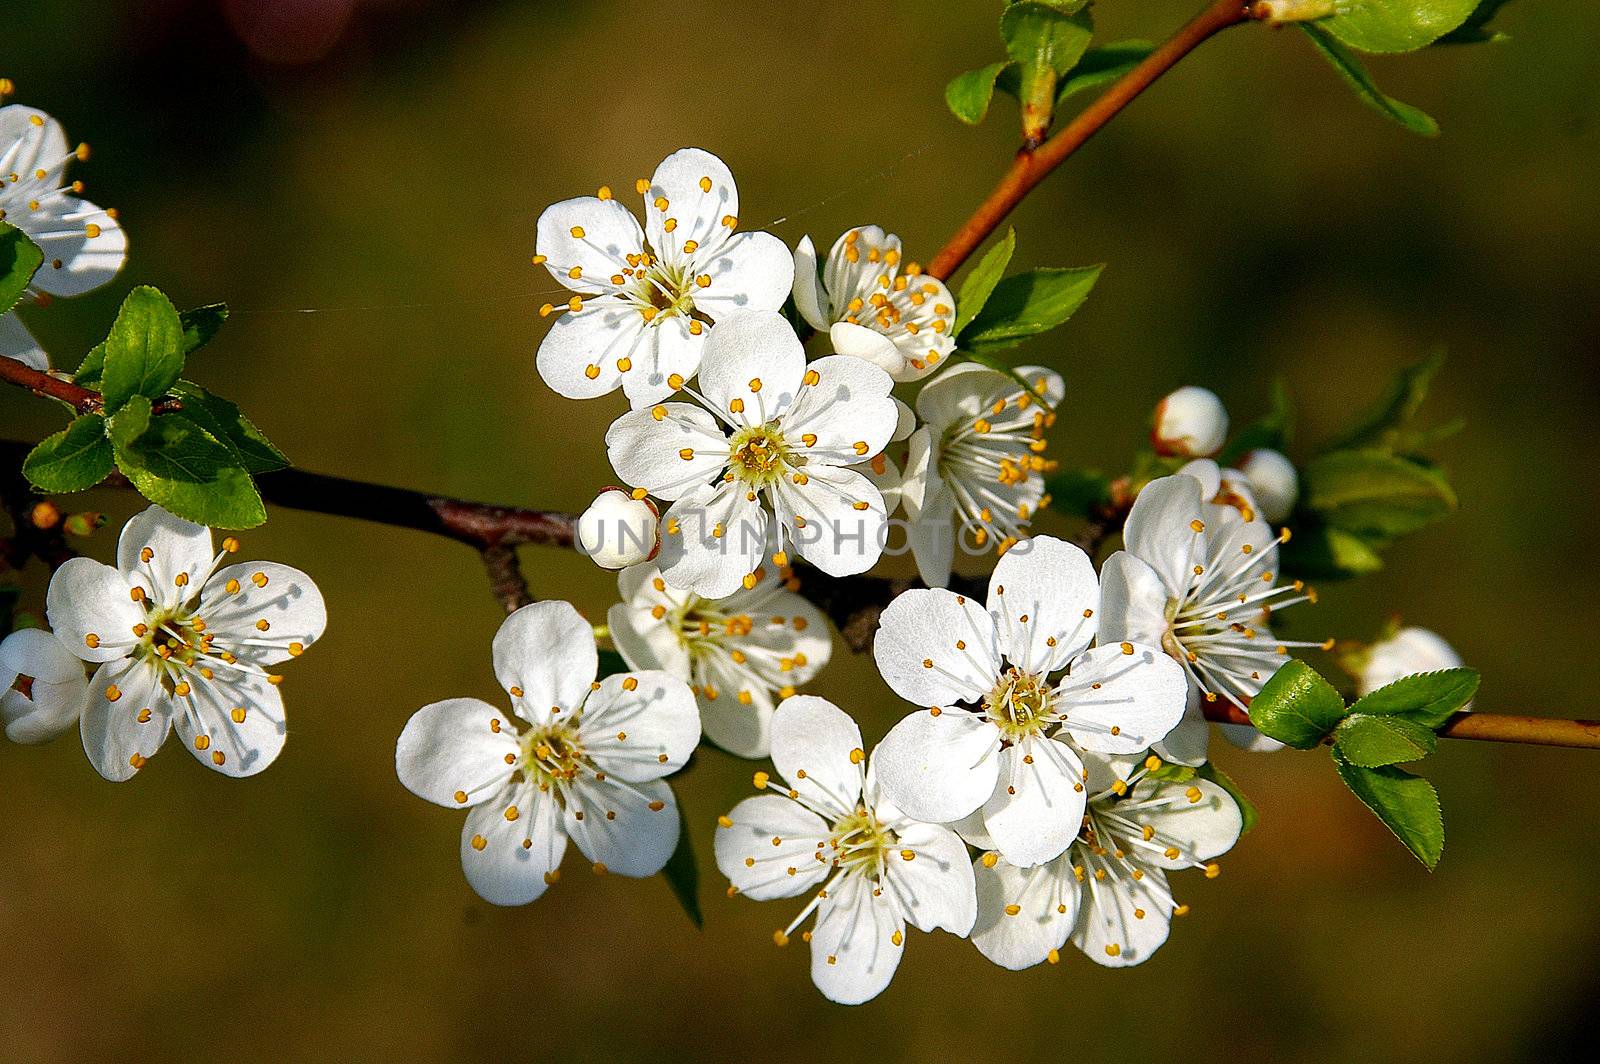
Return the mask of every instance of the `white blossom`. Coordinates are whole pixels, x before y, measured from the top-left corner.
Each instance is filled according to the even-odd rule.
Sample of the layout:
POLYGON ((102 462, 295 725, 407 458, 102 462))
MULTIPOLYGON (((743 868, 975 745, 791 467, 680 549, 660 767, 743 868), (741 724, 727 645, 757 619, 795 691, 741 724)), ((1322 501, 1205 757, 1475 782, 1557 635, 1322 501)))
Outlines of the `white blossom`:
POLYGON ((51 740, 77 724, 88 701, 89 688, 84 663, 64 646, 52 633, 38 629, 23 629, 12 633, 0 643, 0 717, 4 720, 6 736, 16 743, 35 744, 51 740))
POLYGON ((756 787, 774 792, 745 799, 720 820, 714 843, 716 863, 737 892, 760 902, 815 892, 796 918, 773 936, 780 947, 814 914, 816 925, 802 936, 810 943, 812 980, 826 998, 846 1005, 872 1000, 887 987, 901 959, 907 923, 925 932, 941 928, 962 937, 970 932, 977 911, 974 885, 966 847, 952 830, 910 819, 879 792, 872 759, 867 758, 856 722, 830 702, 813 696, 794 696, 779 705, 772 721, 772 758, 787 787, 773 782, 765 771, 755 774, 756 787))
POLYGON ((671 587, 654 565, 635 566, 618 575, 620 602, 609 609, 608 620, 612 641, 632 669, 660 669, 688 682, 695 692, 706 737, 724 749, 743 757, 764 757, 770 752, 770 722, 775 704, 812 679, 831 657, 831 637, 826 619, 815 606, 786 586, 787 573, 778 573, 720 600, 711 600, 671 587))
POLYGON ((928 586, 944 586, 949 580, 957 538, 967 534, 975 547, 990 546, 1002 553, 1025 536, 1033 516, 1048 503, 1043 477, 1055 464, 1044 457, 1044 432, 1054 421, 1053 409, 1065 393, 1061 379, 1054 371, 1032 366, 1019 367, 1018 374, 1032 383, 1033 391, 1022 388, 1012 376, 972 363, 962 363, 923 388, 917 397, 917 412, 924 424, 910 436, 901 497, 910 522, 908 536, 920 575, 928 586))
MULTIPOLYGON (((64 175, 69 161, 88 159, 88 145, 69 146, 62 125, 43 111, 22 105, 0 106, 0 218, 21 230, 43 251, 44 261, 30 287, 49 296, 76 296, 105 284, 120 270, 126 257, 127 239, 114 214, 80 198, 82 182, 67 182, 64 175)), ((0 355, 18 359, 39 370, 49 369, 47 356, 13 312, 0 316, 0 355)))
POLYGON ((737 233, 739 198, 730 170, 718 157, 699 149, 685 148, 666 158, 649 181, 640 180, 635 187, 644 200, 644 226, 603 187, 597 196, 565 200, 549 206, 538 219, 536 263, 545 265, 554 279, 575 294, 563 304, 547 304, 540 313, 559 315, 538 349, 537 370, 551 389, 568 398, 593 398, 622 387, 634 408, 646 407, 669 396, 697 373, 706 340, 721 322, 743 312, 779 310, 791 289, 793 268, 790 252, 778 238, 763 232, 737 233))
POLYGON ((493 640, 493 661, 497 680, 510 697, 516 721, 480 699, 456 698, 427 705, 410 718, 396 745, 396 769, 401 782, 417 796, 443 806, 469 810, 460 841, 464 875, 478 895, 496 905, 522 905, 539 897, 556 880, 569 837, 597 871, 642 877, 661 871, 676 847, 681 826, 674 795, 663 778, 683 766, 699 741, 700 727, 694 699, 683 681, 657 670, 614 675, 597 682, 598 658, 593 630, 568 602, 546 601, 523 607, 506 619, 493 640))
POLYGON ((778 314, 743 314, 719 326, 707 341, 697 396, 703 405, 675 401, 625 413, 611 427, 605 438, 611 463, 623 481, 674 503, 666 514, 659 566, 666 583, 707 598, 721 598, 758 582, 764 559, 783 567, 790 548, 830 576, 850 575, 868 570, 882 554, 887 512, 881 492, 854 466, 878 455, 891 439, 899 419, 887 373, 859 359, 834 354, 806 365, 802 344, 778 314))
POLYGON ((1156 407, 1151 434, 1151 443, 1158 454, 1194 458, 1212 456, 1221 450, 1226 440, 1229 420, 1221 400, 1212 391, 1193 385, 1180 388, 1166 396, 1156 407))
POLYGON ((886 795, 908 814, 930 822, 954 822, 981 810, 981 827, 1009 862, 1027 867, 1056 858, 1078 834, 1085 798, 1080 750, 1112 754, 1144 751, 1176 725, 1184 711, 1185 683, 1182 671, 1155 648, 1126 641, 1094 646, 1099 587, 1091 562, 1079 547, 1042 535, 1006 553, 992 573, 986 606, 941 588, 904 592, 883 613, 873 652, 886 683, 900 696, 925 708, 896 723, 878 748, 878 774, 886 795))
POLYGON ((216 552, 211 530, 152 506, 130 520, 121 531, 115 568, 87 558, 72 558, 55 571, 47 595, 47 614, 56 636, 82 660, 98 664, 80 726, 84 747, 93 766, 110 781, 130 779, 175 728, 195 759, 227 776, 242 777, 260 773, 280 754, 287 734, 279 675, 268 670, 300 654, 320 637, 327 623, 323 597, 309 577, 295 568, 268 562, 221 565, 240 545, 230 536, 216 552))
POLYGON ((1256 449, 1247 453, 1239 462, 1239 473, 1247 483, 1261 513, 1267 522, 1280 523, 1289 517, 1299 496, 1298 474, 1292 462, 1280 452, 1269 449, 1256 449))
POLYGON ((954 350, 955 301, 942 281, 927 275, 914 263, 902 263, 901 239, 874 225, 849 229, 835 243, 820 274, 813 243, 807 235, 795 249, 793 293, 797 310, 814 329, 827 333, 836 353, 861 357, 883 369, 899 382, 915 381, 933 373, 954 350))
POLYGON ((1418 627, 1404 627, 1366 648, 1357 675, 1357 694, 1364 696, 1405 676, 1460 667, 1464 663, 1453 647, 1434 631, 1418 627))

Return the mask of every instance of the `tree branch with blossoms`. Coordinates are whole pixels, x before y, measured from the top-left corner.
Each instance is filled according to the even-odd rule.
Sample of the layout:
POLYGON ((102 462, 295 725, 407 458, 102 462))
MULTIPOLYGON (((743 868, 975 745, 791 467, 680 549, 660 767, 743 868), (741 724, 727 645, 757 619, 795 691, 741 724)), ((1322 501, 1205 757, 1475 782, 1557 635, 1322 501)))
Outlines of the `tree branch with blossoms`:
MULTIPOLYGON (((297 470, 235 404, 183 378, 187 357, 213 340, 228 318, 221 304, 181 312, 157 289, 134 287, 107 333, 70 374, 56 370, 12 310, 28 297, 71 296, 110 281, 126 256, 119 218, 84 200, 64 170, 82 157, 50 116, 19 104, 0 109, 0 379, 68 408, 68 427, 36 444, 0 441, 9 569, 39 557, 52 569, 43 628, 23 625, 0 644, 0 707, 14 741, 43 742, 76 725, 91 763, 108 781, 131 779, 175 731, 201 764, 229 776, 256 775, 280 754, 286 729, 279 666, 304 654, 326 628, 325 602, 310 575, 278 563, 229 563, 240 543, 211 531, 259 526, 268 504, 441 535, 476 549, 505 620, 488 655, 510 711, 470 697, 433 702, 413 714, 396 741, 398 780, 418 797, 466 813, 459 858, 472 889, 493 904, 526 905, 556 883, 569 845, 598 873, 666 877, 698 921, 696 859, 668 780, 704 741, 774 767, 753 772, 757 793, 717 821, 713 855, 732 896, 808 899, 773 941, 809 940, 817 988, 839 1003, 868 1001, 889 983, 911 928, 969 936, 982 956, 1007 969, 1057 962, 1067 942, 1107 968, 1142 963, 1183 913, 1166 876, 1197 869, 1208 879, 1258 814, 1209 756, 1214 732, 1256 753, 1327 747, 1340 780, 1431 870, 1443 854, 1443 819, 1433 785, 1408 771, 1445 737, 1600 749, 1600 723, 1475 712, 1479 678, 1436 633, 1394 625, 1365 642, 1296 635, 1319 581, 1370 575, 1393 544, 1454 512, 1457 495, 1428 450, 1452 431, 1420 416, 1440 356, 1407 367, 1376 403, 1314 446, 1294 440, 1290 397, 1241 428, 1208 390, 1179 387, 1153 411, 1150 439, 1117 474, 1063 467, 1046 453, 1063 382, 1051 367, 1019 363, 1010 349, 1067 323, 1097 283, 1101 266, 1011 269, 1018 234, 999 229, 1024 197, 1161 76, 1219 31, 1248 22, 1297 25, 1364 103, 1409 131, 1436 134, 1431 117, 1382 93, 1356 57, 1481 39, 1503 0, 1216 0, 1162 44, 1095 43, 1088 0, 1008 0, 999 19, 1005 58, 953 78, 945 100, 960 121, 983 122, 997 93, 1017 99, 1023 144, 993 190, 924 269, 879 225, 847 229, 828 249, 740 229, 737 183, 717 155, 685 147, 636 184, 638 215, 605 186, 542 212, 532 261, 571 294, 546 306, 536 371, 569 400, 628 399, 603 441, 617 478, 581 515, 482 503, 297 470), (908 712, 870 752, 848 712, 801 689, 829 662, 835 635, 874 662, 908 712), (572 548, 618 574, 618 598, 597 626, 566 602, 534 601, 516 553, 524 545, 572 548), (99 515, 63 512, 57 498, 98 485, 136 490, 153 504, 122 527, 113 566, 79 554, 99 515), (876 573, 892 526, 903 530, 917 577, 876 573), (1082 522, 1074 541, 1034 530, 1045 510, 1082 522), (1331 651, 1353 699, 1307 662, 1331 651), (995 558, 983 578, 957 573, 957 553, 995 558), (1092 99, 1052 131, 1079 95, 1092 99)), ((0 586, 7 629, 21 591, 0 586)))

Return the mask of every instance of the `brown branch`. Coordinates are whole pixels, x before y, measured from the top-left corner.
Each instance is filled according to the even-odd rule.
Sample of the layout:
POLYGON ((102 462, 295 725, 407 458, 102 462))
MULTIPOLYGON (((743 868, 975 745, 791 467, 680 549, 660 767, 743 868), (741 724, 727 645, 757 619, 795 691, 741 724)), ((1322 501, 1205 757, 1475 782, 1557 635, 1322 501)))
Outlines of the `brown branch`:
MULTIPOLYGON (((1600 721, 1593 720, 1548 718, 1493 713, 1459 712, 1436 731, 1442 737, 1461 739, 1579 748, 1600 749, 1600 721)), ((1205 716, 1214 722, 1247 725, 1251 723, 1247 714, 1236 706, 1219 700, 1204 706, 1205 716)))
POLYGON ((0 379, 31 391, 42 396, 54 398, 73 406, 80 413, 98 412, 103 409, 100 394, 71 382, 31 368, 20 361, 9 357, 0 357, 0 379))
POLYGON ((1201 43, 1227 27, 1255 18, 1248 4, 1240 0, 1216 0, 1097 98, 1053 136, 1035 149, 1023 148, 997 186, 930 262, 926 271, 936 278, 948 279, 1040 181, 1073 154, 1124 107, 1201 43))

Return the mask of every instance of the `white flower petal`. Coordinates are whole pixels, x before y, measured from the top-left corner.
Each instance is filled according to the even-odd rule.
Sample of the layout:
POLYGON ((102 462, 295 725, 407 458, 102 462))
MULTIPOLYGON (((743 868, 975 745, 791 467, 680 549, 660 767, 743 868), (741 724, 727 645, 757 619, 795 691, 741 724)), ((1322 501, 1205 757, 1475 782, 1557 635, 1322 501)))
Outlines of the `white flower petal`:
POLYGON ((515 758, 520 750, 517 733, 508 720, 493 706, 475 698, 457 698, 429 704, 411 715, 396 744, 396 770, 401 783, 411 792, 428 801, 451 808, 475 805, 495 795, 516 768, 504 760, 508 754, 515 758))
POLYGON ((818 270, 818 261, 814 245, 810 237, 806 235, 801 238, 793 253, 793 267, 794 273, 792 291, 797 309, 806 322, 814 329, 820 331, 828 329, 832 305, 822 286, 818 270))
POLYGON ((977 913, 973 872, 965 845, 957 834, 947 827, 918 823, 905 823, 895 828, 901 853, 890 857, 885 876, 909 922, 920 930, 929 932, 941 928, 959 936, 965 936, 972 930, 977 913), (908 852, 914 855, 909 861, 903 856, 908 852))
MULTIPOLYGON (((957 532, 952 523, 956 504, 955 497, 943 480, 935 476, 930 479, 921 511, 911 519, 908 537, 920 577, 929 587, 942 588, 949 582, 952 571, 957 532)), ((902 494, 909 511, 910 503, 903 489, 902 494)))
POLYGON ((622 415, 608 429, 605 439, 609 459, 618 476, 628 485, 643 487, 653 495, 669 501, 676 500, 707 484, 725 466, 729 457, 729 442, 710 412, 692 404, 673 402, 655 408, 664 412, 658 420, 654 410, 634 410, 622 415))
POLYGON ((53 575, 47 593, 47 616, 52 629, 63 644, 84 661, 107 662, 125 656, 137 642, 132 629, 144 620, 144 609, 132 599, 129 579, 116 569, 88 558, 71 558, 60 566, 53 575))
POLYGON ((57 737, 77 722, 87 704, 88 684, 82 661, 72 653, 51 633, 38 629, 23 629, 13 633, 0 643, 0 718, 4 718, 7 737, 17 743, 30 744, 42 743, 57 737), (12 688, 19 676, 31 678, 28 693, 12 688))
POLYGON ((874 998, 888 986, 905 948, 894 941, 896 935, 903 937, 903 925, 886 894, 875 894, 871 883, 861 876, 850 876, 820 905, 811 943, 811 972, 814 983, 825 998, 840 1004, 859 1004, 874 998))
POLYGON ((107 781, 120 782, 131 778, 149 757, 153 756, 165 740, 171 728, 172 704, 160 686, 153 670, 142 663, 130 661, 104 665, 91 680, 87 704, 80 720, 81 739, 90 763, 107 781), (114 686, 118 695, 115 701, 108 697, 114 686))
POLYGON ((736 314, 720 321, 711 329, 703 351, 700 373, 701 390, 709 405, 743 423, 757 424, 774 419, 794 404, 805 368, 804 349, 792 328, 782 316, 771 311, 736 314), (742 413, 734 413, 735 404, 742 408, 742 413))
POLYGON ((820 570, 834 577, 853 575, 867 571, 880 560, 886 541, 888 517, 882 495, 866 477, 850 469, 817 465, 806 468, 804 485, 781 479, 775 486, 776 507, 798 554, 820 570))
POLYGON ((1160 576, 1146 563, 1127 551, 1116 551, 1102 563, 1100 577, 1100 602, 1098 614, 1098 637, 1102 644, 1126 640, 1160 647, 1169 626, 1164 612, 1170 597, 1160 576))
MULTIPOLYGON (((606 616, 613 643, 631 669, 659 669, 686 680, 690 677, 690 663, 687 650, 671 629, 669 618, 656 619, 652 614, 650 606, 634 605, 624 602, 611 606, 606 616)), ((653 564, 646 563, 636 568, 647 568, 660 579, 659 572, 653 564)))
POLYGON ((69 147, 63 127, 57 120, 44 111, 23 104, 11 104, 0 108, 0 166, 8 173, 24 174, 40 168, 52 169, 68 155, 69 147))
POLYGON ((877 489, 883 500, 886 515, 892 517, 901 506, 901 476, 899 468, 884 454, 879 454, 868 462, 860 463, 846 467, 863 476, 877 489))
POLYGON ((936 714, 930 710, 909 714, 891 729, 873 753, 878 783, 885 796, 912 818, 931 823, 946 823, 962 819, 991 797, 1000 768, 1000 732, 991 724, 965 711, 947 709, 936 714))
POLYGON ((900 351, 889 337, 867 327, 847 322, 839 322, 832 325, 829 332, 831 346, 838 356, 863 360, 891 376, 900 372, 906 361, 900 351))
POLYGON ((1202 501, 1200 482, 1190 475, 1174 475, 1153 480, 1141 490, 1128 516, 1124 530, 1125 548, 1157 572, 1171 597, 1180 597, 1194 580, 1193 566, 1206 557, 1203 523, 1199 520, 1202 501))
POLYGON ((464 874, 476 893, 491 904, 506 906, 527 904, 544 894, 565 853, 568 838, 561 825, 560 809, 554 798, 525 783, 504 788, 491 799, 470 810, 463 827, 460 852, 464 874))
POLYGON ((767 553, 769 517, 758 499, 750 499, 743 483, 700 488, 676 501, 663 520, 662 546, 657 562, 664 579, 670 586, 710 599, 726 598, 742 587, 744 578, 756 570, 767 553))
POLYGON ((829 836, 829 826, 821 817, 795 802, 778 794, 764 794, 741 800, 727 817, 732 826, 719 824, 714 841, 715 860, 720 871, 741 894, 758 901, 797 896, 820 884, 833 869, 826 859, 818 861, 818 845, 829 836))
POLYGON ((885 286, 878 283, 878 277, 886 277, 890 282, 898 272, 902 248, 901 239, 876 225, 854 226, 842 234, 831 248, 824 273, 824 282, 836 306, 845 307, 853 297, 865 299, 885 286))
POLYGON ((218 672, 210 682, 192 677, 190 696, 174 699, 173 727, 190 753, 205 766, 235 779, 256 775, 271 765, 281 753, 286 740, 286 719, 280 690, 257 673, 218 672))
POLYGON ((83 662, 52 633, 42 629, 31 628, 16 630, 0 642, 0 690, 8 689, 20 674, 47 684, 60 684, 84 677, 83 662))
POLYGON ((554 711, 569 712, 581 705, 598 670, 598 657, 592 627, 568 602, 552 600, 526 605, 510 615, 498 630, 493 643, 493 656, 496 678, 512 696, 517 712, 532 724, 547 722, 554 711))
POLYGON ((1222 723, 1217 725, 1225 739, 1235 746, 1248 752, 1257 753, 1273 753, 1286 748, 1286 744, 1265 735, 1252 726, 1222 723))
MULTIPOLYGON (((934 462, 931 430, 925 426, 915 428, 906 438, 907 445, 906 456, 902 478, 902 497, 908 518, 915 523, 924 509, 926 497, 932 486, 940 482, 934 462)), ((897 436, 901 426, 897 425, 896 432, 897 436)), ((941 581, 934 586, 943 585, 941 581)))
POLYGON ((22 225, 44 253, 44 263, 33 277, 33 286, 53 296, 70 297, 86 293, 111 281, 124 264, 127 252, 127 237, 116 218, 94 204, 62 193, 41 196, 41 207, 32 225, 22 225))
POLYGON ((1166 941, 1170 928, 1171 907, 1164 873, 1155 866, 1143 866, 1143 879, 1134 881, 1123 862, 1110 860, 1114 873, 1101 880, 1090 874, 1085 879, 1079 921, 1072 937, 1074 944, 1093 961, 1108 967, 1127 967, 1141 963, 1166 941))
POLYGON ((885 682, 901 697, 922 707, 945 706, 963 701, 976 702, 993 688, 1002 668, 993 619, 974 599, 942 589, 915 589, 902 593, 882 612, 872 652, 885 682))
POLYGON ((758 758, 767 756, 771 746, 770 730, 774 707, 772 697, 763 686, 755 685, 743 690, 750 698, 748 703, 740 700, 740 691, 733 684, 715 684, 716 698, 705 698, 703 691, 698 696, 704 737, 722 749, 739 757, 758 758))
POLYGON ((694 376, 699 368, 706 342, 712 330, 704 327, 697 333, 690 328, 695 323, 679 314, 658 316, 644 332, 633 357, 633 365, 621 378, 623 389, 634 409, 643 409, 661 401, 676 392, 673 382, 675 376, 686 380, 694 376))
POLYGON ((50 368, 48 356, 14 312, 0 313, 0 356, 13 358, 36 370, 43 372, 50 368))
POLYGON ((1109 754, 1129 754, 1143 751, 1167 736, 1182 718, 1187 704, 1188 680, 1183 670, 1172 658, 1147 646, 1130 643, 1114 643, 1089 650, 1073 661, 1070 674, 1062 680, 1057 692, 1057 711, 1066 716, 1064 727, 1077 747, 1109 754))
POLYGON ((242 660, 262 666, 275 665, 296 656, 319 639, 326 628, 327 614, 323 595, 308 575, 294 567, 268 562, 254 562, 225 567, 212 576, 201 595, 205 599, 217 599, 217 606, 207 608, 203 615, 207 631, 242 660), (238 581, 238 591, 230 595, 225 592, 232 581, 238 581))
POLYGON ((543 211, 537 222, 536 252, 546 258, 545 266, 555 280, 570 290, 586 294, 613 290, 611 278, 630 266, 628 255, 636 256, 643 252, 644 235, 632 213, 615 199, 602 200, 595 197, 579 197, 554 203, 543 211), (578 278, 570 276, 574 266, 581 272, 578 278))
POLYGON ((1208 757, 1210 725, 1203 713, 1202 697, 1199 691, 1191 685, 1187 691, 1185 712, 1177 725, 1160 741, 1152 745, 1152 752, 1166 761, 1193 767, 1204 763, 1208 757))
POLYGON ((1001 750, 995 787, 991 797, 983 805, 985 826, 1000 854, 1008 862, 1024 867, 1041 864, 1057 857, 1069 847, 1080 831, 1086 799, 1082 763, 1069 746, 1053 739, 1038 739, 1001 750))
POLYGON ((1167 868, 1193 867, 1196 862, 1206 862, 1230 850, 1242 831, 1242 814, 1236 802, 1226 790, 1209 780, 1197 778, 1181 784, 1147 779, 1136 785, 1127 804, 1126 816, 1155 830, 1153 842, 1179 850, 1176 858, 1154 851, 1143 854, 1143 858, 1167 868), (1139 808, 1145 802, 1150 802, 1150 808, 1139 808))
POLYGON ((680 819, 677 803, 669 786, 660 779, 630 785, 609 777, 603 781, 583 778, 568 787, 568 803, 563 820, 564 829, 589 861, 615 873, 633 877, 651 876, 663 868, 679 843, 680 819))
POLYGON ((671 262, 680 257, 678 249, 691 240, 701 246, 710 246, 721 240, 730 228, 723 223, 725 218, 737 219, 739 211, 738 193, 731 171, 721 159, 699 148, 684 148, 668 156, 655 170, 646 198, 646 230, 652 247, 671 262), (666 223, 669 218, 675 222, 669 233, 666 223))
POLYGON ((686 682, 663 671, 642 671, 605 677, 584 703, 578 730, 584 747, 599 769, 625 782, 636 783, 657 779, 683 767, 699 742, 701 733, 699 710, 686 682))
POLYGON ((997 616, 996 627, 1007 659, 1026 670, 1041 675, 1058 670, 1091 643, 1097 625, 1092 616, 1100 601, 1099 582, 1090 559, 1080 547, 1049 536, 1040 536, 1018 542, 1002 556, 990 577, 987 606, 997 616))
POLYGON ((802 387, 796 401, 782 421, 786 441, 813 464, 852 465, 876 455, 887 446, 899 421, 898 409, 889 394, 893 384, 886 373, 859 360, 835 355, 813 360, 806 376, 815 383, 802 387), (805 442, 814 435, 815 442, 805 442))
POLYGON ((815 804, 843 817, 854 809, 860 797, 865 756, 860 730, 853 719, 836 705, 818 696, 799 695, 783 700, 773 717, 771 755, 775 768, 794 790, 815 804))
POLYGON ((157 506, 151 506, 129 520, 119 536, 117 568, 143 587, 153 600, 170 606, 191 598, 210 576, 216 553, 210 528, 177 517, 157 506))
POLYGON ((565 398, 589 399, 610 393, 622 383, 623 373, 617 363, 626 358, 637 366, 630 373, 638 373, 646 368, 645 351, 653 342, 646 334, 652 331, 635 307, 614 296, 603 296, 584 301, 579 311, 563 311, 556 316, 537 350, 536 369, 546 385, 565 398))
POLYGON ((776 237, 763 231, 733 234, 713 249, 702 249, 693 255, 693 269, 697 278, 693 301, 696 309, 710 316, 717 325, 735 315, 754 312, 778 312, 793 288, 794 262, 788 247, 776 237), (710 284, 700 286, 699 281, 707 278, 710 284))
POLYGON ((1072 871, 1068 855, 1038 867, 1023 869, 1002 860, 988 868, 981 857, 973 863, 979 912, 971 937, 981 954, 992 962, 1010 970, 1022 970, 1046 961, 1051 952, 1061 949, 1071 935, 1077 919, 1080 888, 1072 871))

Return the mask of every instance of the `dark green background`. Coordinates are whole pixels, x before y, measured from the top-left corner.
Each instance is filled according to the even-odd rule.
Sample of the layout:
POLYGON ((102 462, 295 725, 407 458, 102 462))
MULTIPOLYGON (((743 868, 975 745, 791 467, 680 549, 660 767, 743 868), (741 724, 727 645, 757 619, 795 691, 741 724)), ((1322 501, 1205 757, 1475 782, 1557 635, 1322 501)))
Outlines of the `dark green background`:
MULTIPOLYGON (((892 989, 863 1009, 830 1007, 809 986, 804 949, 770 944, 794 907, 726 899, 708 867, 705 932, 690 928, 662 883, 570 874, 535 906, 501 911, 478 902, 457 867, 459 817, 414 799, 394 779, 393 741, 412 709, 448 695, 494 696, 488 643, 500 618, 469 550, 420 535, 280 510, 244 550, 311 570, 332 605, 329 635, 288 673, 291 743, 270 773, 238 783, 202 770, 174 743, 132 784, 102 783, 70 735, 49 748, 1 748, 0 935, 9 972, 0 994, 7 1059, 943 1059, 1463 1060, 1560 1055, 1593 1036, 1600 933, 1593 754, 1446 742, 1428 770, 1445 796, 1449 841, 1438 873, 1426 874, 1338 784, 1323 754, 1218 755, 1264 812, 1215 881, 1178 881, 1194 911, 1147 966, 1107 972, 1071 952, 1058 967, 1007 975, 953 937, 913 935, 892 989)), ((622 400, 560 401, 536 378, 537 308, 555 289, 529 262, 535 217, 547 202, 644 177, 671 150, 693 143, 721 154, 739 177, 743 223, 829 243, 846 225, 881 222, 928 257, 1000 173, 1016 141, 1009 102, 973 131, 943 111, 944 80, 997 56, 996 2, 376 3, 365 5, 322 57, 298 65, 252 57, 235 30, 302 32, 324 3, 46 1, 5 11, 0 71, 96 150, 77 172, 98 202, 119 207, 134 248, 128 270, 106 291, 26 316, 62 363, 73 364, 135 281, 161 285, 180 306, 226 299, 236 315, 191 376, 234 398, 305 468, 508 502, 577 509, 611 476, 600 439, 622 400)), ((1358 105, 1297 32, 1241 27, 1206 46, 1108 129, 1018 211, 1019 265, 1109 263, 1095 295, 1070 326, 1025 350, 1062 371, 1069 390, 1052 442, 1062 461, 1114 468, 1138 444, 1151 403, 1181 382, 1216 387, 1242 422, 1263 407, 1272 376, 1288 379, 1310 441, 1435 343, 1451 349, 1432 416, 1466 415, 1471 427, 1442 450, 1463 498, 1459 516, 1392 551, 1388 570, 1360 584, 1329 588, 1298 630, 1362 637, 1393 611, 1445 633, 1485 675, 1479 709, 1594 716, 1595 474, 1600 218, 1600 8, 1522 0, 1502 18, 1511 42, 1371 62, 1385 88, 1439 117, 1443 139, 1418 140, 1358 105)), ((703 854, 716 815, 746 793, 752 765, 708 751, 678 787, 703 854)), ((844 702, 874 740, 903 710, 865 661, 841 654, 814 689, 844 702)), ((609 578, 568 554, 527 550, 534 589, 600 615, 615 593, 609 578)), ((1102 38, 1165 35, 1196 0, 1105 0, 1102 38)), ((4 436, 34 439, 60 426, 49 403, 0 393, 4 436)), ((86 501, 124 520, 134 500, 104 494, 86 501)), ((86 548, 109 558, 114 526, 86 548)))

